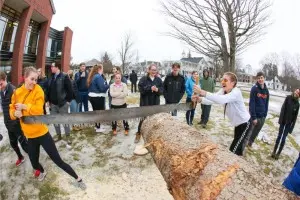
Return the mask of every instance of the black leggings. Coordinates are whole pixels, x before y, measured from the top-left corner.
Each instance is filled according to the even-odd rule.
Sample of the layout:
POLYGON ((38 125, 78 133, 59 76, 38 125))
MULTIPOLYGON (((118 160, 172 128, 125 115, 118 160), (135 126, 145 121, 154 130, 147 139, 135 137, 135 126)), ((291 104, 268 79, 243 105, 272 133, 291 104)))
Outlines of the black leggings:
POLYGON ((19 122, 11 122, 13 123, 8 124, 10 123, 5 124, 7 128, 11 147, 13 148, 16 153, 18 157, 18 159, 23 159, 23 155, 22 155, 18 146, 18 142, 19 142, 23 150, 27 153, 28 153, 28 147, 27 140, 24 135, 19 122))
MULTIPOLYGON (((105 110, 105 97, 89 97, 89 101, 90 101, 92 105, 93 111, 98 110, 105 110)), ((96 128, 100 128, 100 125, 102 124, 98 123, 95 123, 96 128)))
POLYGON ((234 133, 234 139, 231 145, 229 150, 237 155, 242 156, 245 146, 244 144, 247 137, 251 129, 251 120, 249 120, 249 121, 240 125, 236 127, 235 126, 234 133))
POLYGON ((62 160, 59 154, 52 137, 49 132, 44 135, 36 138, 29 138, 28 141, 28 152, 31 163, 33 168, 42 172, 43 174, 44 170, 43 168, 39 162, 40 146, 42 146, 53 162, 71 176, 75 178, 76 179, 78 179, 78 176, 72 168, 66 163, 62 160))
MULTIPOLYGON (((122 105, 111 105, 111 109, 126 108, 127 108, 127 104, 126 103, 122 105)), ((123 125, 125 130, 129 130, 129 126, 128 122, 129 121, 123 120, 123 125)), ((116 130, 117 126, 117 121, 113 121, 112 124, 112 130, 116 130)))

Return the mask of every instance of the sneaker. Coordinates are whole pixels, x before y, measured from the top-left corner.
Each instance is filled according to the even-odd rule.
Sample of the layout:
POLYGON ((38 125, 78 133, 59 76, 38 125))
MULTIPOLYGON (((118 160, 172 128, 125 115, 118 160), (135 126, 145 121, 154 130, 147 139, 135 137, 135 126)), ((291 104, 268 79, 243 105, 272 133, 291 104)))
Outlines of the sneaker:
POLYGON ((96 131, 98 133, 102 133, 106 130, 102 128, 101 128, 97 128, 96 131))
POLYGON ((140 133, 136 133, 136 135, 134 143, 138 143, 140 141, 141 135, 140 133))
POLYGON ((279 154, 276 154, 274 157, 275 160, 278 160, 279 158, 279 154))
POLYGON ((117 131, 115 130, 113 130, 113 135, 116 136, 117 135, 117 131))
POLYGON ((126 129, 124 133, 127 137, 129 132, 128 129, 127 131, 126 129))
POLYGON ((85 183, 84 183, 82 179, 79 181, 78 180, 76 185, 78 185, 76 186, 83 190, 87 190, 85 189, 87 188, 85 183))
POLYGON ((18 159, 16 162, 16 165, 17 167, 21 165, 25 160, 24 156, 22 159, 18 159))
POLYGON ((206 128, 207 125, 206 124, 202 124, 202 128, 206 128))
POLYGON ((41 172, 39 170, 35 170, 33 176, 36 178, 38 178, 41 172))
POLYGON ((57 138, 55 139, 54 140, 55 143, 61 140, 62 140, 62 136, 61 135, 57 135, 57 138))
POLYGON ((66 141, 68 145, 71 145, 72 143, 70 136, 66 136, 66 141))
POLYGON ((196 124, 201 125, 204 123, 201 121, 196 124))
POLYGON ((47 174, 47 173, 45 170, 44 172, 39 174, 38 179, 38 181, 43 181, 45 178, 47 174))

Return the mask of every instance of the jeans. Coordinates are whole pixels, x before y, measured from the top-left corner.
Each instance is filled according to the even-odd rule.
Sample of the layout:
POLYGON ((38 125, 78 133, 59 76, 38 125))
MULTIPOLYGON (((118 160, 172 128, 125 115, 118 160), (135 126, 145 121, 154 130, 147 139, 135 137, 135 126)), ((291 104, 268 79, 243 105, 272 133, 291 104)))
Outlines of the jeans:
MULTIPOLYGON (((56 105, 51 104, 50 109, 51 107, 50 114, 63 114, 68 113, 69 106, 68 103, 66 103, 61 107, 60 107, 56 105)), ((65 131, 66 136, 69 136, 70 134, 70 127, 69 125, 65 125, 63 126, 65 131)), ((59 123, 58 125, 54 125, 54 127, 56 131, 57 135, 61 135, 61 131, 59 123)))
POLYGON ((79 112, 82 112, 82 104, 84 107, 84 111, 87 112, 88 110, 88 101, 89 97, 88 96, 88 92, 79 92, 80 98, 79 108, 79 112))
MULTIPOLYGON (((192 110, 188 110, 186 113, 186 120, 188 125, 192 125, 194 123, 192 123, 194 118, 195 110, 196 109, 190 109, 192 110)), ((189 97, 188 96, 186 100, 187 104, 189 102, 191 102, 191 98, 189 97)))
POLYGON ((276 140, 276 141, 273 153, 280 155, 282 150, 283 150, 284 144, 285 146, 286 137, 287 137, 291 127, 291 123, 287 123, 289 124, 280 124, 280 126, 278 136, 276 140), (278 148, 279 145, 279 150, 278 148))
POLYGON ((74 98, 70 103, 70 113, 79 112, 79 105, 74 98))
POLYGON ((203 124, 207 124, 207 122, 208 122, 211 109, 211 105, 205 105, 201 104, 201 108, 202 112, 201 117, 201 121, 203 124))
POLYGON ((257 124, 252 126, 252 129, 249 134, 247 138, 248 142, 248 145, 251 146, 253 145, 251 144, 253 144, 255 140, 262 128, 264 124, 265 120, 264 116, 263 118, 257 118, 257 124))

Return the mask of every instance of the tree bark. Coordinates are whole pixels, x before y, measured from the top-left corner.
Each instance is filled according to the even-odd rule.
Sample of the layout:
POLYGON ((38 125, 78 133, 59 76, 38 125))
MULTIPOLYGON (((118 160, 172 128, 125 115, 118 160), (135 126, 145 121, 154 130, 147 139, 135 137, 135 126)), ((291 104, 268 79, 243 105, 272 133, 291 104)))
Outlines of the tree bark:
POLYGON ((273 184, 271 179, 261 172, 261 170, 246 161, 241 157, 239 157, 220 146, 212 142, 207 135, 204 135, 195 129, 185 124, 174 119, 168 114, 163 113, 148 117, 143 123, 141 130, 146 145, 163 177, 166 182, 170 192, 173 196, 175 200, 198 200, 227 199, 241 200, 244 199, 272 199, 276 200, 293 199, 297 198, 278 183, 273 184))

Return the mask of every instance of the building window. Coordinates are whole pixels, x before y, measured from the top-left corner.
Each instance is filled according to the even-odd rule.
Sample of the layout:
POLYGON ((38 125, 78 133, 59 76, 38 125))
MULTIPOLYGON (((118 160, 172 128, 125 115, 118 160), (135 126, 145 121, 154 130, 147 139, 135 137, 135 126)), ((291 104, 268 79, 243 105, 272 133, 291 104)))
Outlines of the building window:
POLYGON ((18 27, 18 23, 20 18, 20 13, 16 11, 5 5, 4 5, 0 13, 0 50, 4 51, 11 52, 13 51, 13 47, 15 39, 16 33, 18 27))
POLYGON ((36 55, 37 53, 38 42, 39 36, 40 25, 39 23, 32 20, 31 19, 30 24, 28 27, 25 43, 24 53, 27 54, 31 54, 36 55))

